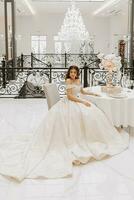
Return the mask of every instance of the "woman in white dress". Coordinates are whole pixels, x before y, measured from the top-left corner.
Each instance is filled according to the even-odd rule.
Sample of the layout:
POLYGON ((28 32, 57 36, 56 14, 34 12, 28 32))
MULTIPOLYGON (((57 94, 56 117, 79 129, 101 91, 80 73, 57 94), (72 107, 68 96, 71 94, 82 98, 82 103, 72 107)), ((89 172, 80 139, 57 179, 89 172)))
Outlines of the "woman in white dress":
POLYGON ((119 153, 123 151, 128 147, 129 139, 128 134, 124 132, 120 133, 114 128, 102 111, 93 104, 79 97, 79 93, 82 93, 86 95, 96 95, 96 94, 85 92, 80 83, 79 76, 79 71, 77 66, 71 66, 68 71, 66 81, 66 87, 67 95, 51 108, 45 118, 41 123, 39 127, 31 137, 26 134, 22 136, 15 134, 5 138, 1 138, 0 143, 0 173, 6 176, 11 177, 21 182, 25 178, 57 178, 66 177, 72 175, 72 170, 73 164, 78 165, 88 163, 92 159, 100 160, 107 156, 111 156, 119 153))

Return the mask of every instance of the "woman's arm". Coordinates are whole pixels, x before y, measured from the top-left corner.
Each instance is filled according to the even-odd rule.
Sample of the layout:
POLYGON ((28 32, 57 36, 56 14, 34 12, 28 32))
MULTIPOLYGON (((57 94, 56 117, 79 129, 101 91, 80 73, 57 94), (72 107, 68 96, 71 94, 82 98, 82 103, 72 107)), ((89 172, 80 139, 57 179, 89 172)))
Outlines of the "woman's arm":
POLYGON ((72 89, 67 89, 67 98, 72 101, 76 102, 81 103, 87 106, 91 106, 91 105, 88 101, 82 100, 79 98, 75 97, 72 93, 72 89))
POLYGON ((81 89, 81 93, 85 95, 90 95, 97 96, 101 96, 97 94, 92 92, 89 92, 85 91, 82 87, 81 89))

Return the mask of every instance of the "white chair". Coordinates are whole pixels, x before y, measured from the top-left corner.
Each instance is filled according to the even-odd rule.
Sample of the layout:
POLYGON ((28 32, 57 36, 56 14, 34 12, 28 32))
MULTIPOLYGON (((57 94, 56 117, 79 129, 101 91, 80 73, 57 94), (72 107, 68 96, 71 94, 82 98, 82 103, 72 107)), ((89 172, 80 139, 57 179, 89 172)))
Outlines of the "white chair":
POLYGON ((60 97, 58 89, 56 85, 57 84, 51 83, 47 83, 43 86, 47 101, 48 106, 48 110, 49 109, 60 100, 60 97))

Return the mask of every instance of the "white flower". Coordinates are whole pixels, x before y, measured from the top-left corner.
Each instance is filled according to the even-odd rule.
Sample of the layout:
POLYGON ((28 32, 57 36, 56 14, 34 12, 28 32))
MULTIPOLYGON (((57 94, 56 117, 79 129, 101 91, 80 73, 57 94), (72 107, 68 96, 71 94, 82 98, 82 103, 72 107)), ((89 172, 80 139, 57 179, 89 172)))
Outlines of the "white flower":
POLYGON ((115 59, 116 55, 115 57, 115 54, 109 54, 104 57, 106 60, 111 60, 115 59))
POLYGON ((101 61, 101 63, 99 65, 100 69, 104 69, 103 68, 109 71, 119 71, 122 65, 121 64, 121 57, 119 56, 114 55, 116 54, 110 54, 103 56, 105 55, 101 53, 97 56, 101 61))
POLYGON ((99 65, 100 69, 104 69, 104 66, 100 63, 99 65))

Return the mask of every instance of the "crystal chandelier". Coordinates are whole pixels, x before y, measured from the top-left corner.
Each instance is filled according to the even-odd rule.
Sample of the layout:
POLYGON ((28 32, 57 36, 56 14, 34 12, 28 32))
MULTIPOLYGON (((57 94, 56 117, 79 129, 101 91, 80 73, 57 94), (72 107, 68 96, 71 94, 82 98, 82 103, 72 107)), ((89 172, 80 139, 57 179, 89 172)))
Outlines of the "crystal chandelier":
POLYGON ((85 26, 80 12, 78 8, 77 9, 75 5, 73 2, 70 8, 69 7, 65 15, 65 17, 59 33, 58 34, 59 39, 62 40, 68 40, 66 41, 75 40, 87 40, 89 39, 89 35, 88 31, 87 31, 85 26))

